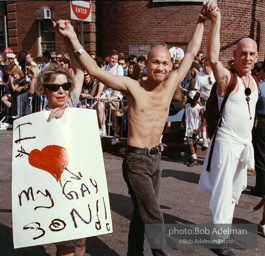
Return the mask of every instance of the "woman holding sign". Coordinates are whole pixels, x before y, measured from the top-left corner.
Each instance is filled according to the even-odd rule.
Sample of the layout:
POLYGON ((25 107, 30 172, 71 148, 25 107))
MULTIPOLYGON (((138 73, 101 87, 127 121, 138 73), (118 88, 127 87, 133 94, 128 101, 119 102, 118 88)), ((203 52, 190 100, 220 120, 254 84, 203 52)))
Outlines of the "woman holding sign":
MULTIPOLYGON (((35 92, 40 96, 45 96, 47 99, 47 103, 42 111, 50 111, 50 114, 47 120, 48 123, 53 119, 57 119, 62 117, 64 113, 66 107, 75 107, 78 103, 83 83, 84 73, 82 69, 72 55, 71 51, 69 51, 70 58, 73 66, 74 74, 72 77, 69 72, 57 64, 53 63, 48 64, 38 75, 36 79, 35 86, 35 92)), ((81 256, 85 255, 85 251, 86 247, 85 245, 86 239, 79 239, 62 242, 56 244, 57 248, 57 256, 81 256)))

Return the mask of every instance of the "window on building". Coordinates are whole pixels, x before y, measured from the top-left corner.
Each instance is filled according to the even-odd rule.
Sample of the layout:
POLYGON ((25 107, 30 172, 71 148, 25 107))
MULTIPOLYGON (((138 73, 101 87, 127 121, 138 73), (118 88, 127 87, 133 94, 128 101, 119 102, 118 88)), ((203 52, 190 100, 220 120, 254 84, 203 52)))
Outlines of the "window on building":
POLYGON ((50 51, 51 52, 55 52, 55 31, 50 19, 45 19, 47 20, 38 20, 39 26, 39 37, 40 41, 39 54, 40 55, 46 50, 50 51))

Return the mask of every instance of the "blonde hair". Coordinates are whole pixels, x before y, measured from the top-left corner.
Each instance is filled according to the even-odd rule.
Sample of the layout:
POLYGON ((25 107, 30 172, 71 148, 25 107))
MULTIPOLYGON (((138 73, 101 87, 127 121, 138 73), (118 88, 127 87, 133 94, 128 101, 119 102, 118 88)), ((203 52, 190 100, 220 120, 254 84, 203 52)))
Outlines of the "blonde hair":
POLYGON ((35 79, 40 71, 39 67, 35 65, 31 65, 29 68, 28 72, 32 74, 34 77, 35 79))

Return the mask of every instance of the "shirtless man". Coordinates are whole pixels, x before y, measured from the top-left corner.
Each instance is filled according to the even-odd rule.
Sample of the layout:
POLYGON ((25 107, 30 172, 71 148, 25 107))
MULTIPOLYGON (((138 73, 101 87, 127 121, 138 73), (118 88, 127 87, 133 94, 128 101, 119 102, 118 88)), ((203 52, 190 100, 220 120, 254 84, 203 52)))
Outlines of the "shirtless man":
POLYGON ((60 20, 54 24, 55 28, 61 35, 66 43, 70 44, 84 70, 107 86, 112 88, 125 94, 129 108, 129 114, 128 119, 129 125, 128 138, 127 142, 128 146, 123 163, 123 172, 124 178, 127 183, 134 206, 134 210, 130 226, 128 246, 128 255, 135 255, 139 256, 144 255, 144 240, 145 224, 161 224, 159 225, 153 225, 155 230, 147 233, 147 239, 152 248, 161 248, 152 250, 153 255, 168 255, 168 252, 163 232, 163 216, 157 199, 161 174, 160 157, 161 159, 160 135, 161 135, 168 116, 170 102, 177 88, 180 92, 179 84, 183 79, 191 65, 193 60, 199 49, 201 44, 204 27, 205 18, 209 10, 217 8, 216 4, 212 2, 208 2, 204 4, 193 35, 184 58, 179 68, 173 72, 169 73, 172 67, 170 52, 163 46, 159 45, 152 48, 148 55, 147 67, 148 69, 148 79, 140 82, 127 77, 120 77, 114 76, 98 67, 95 62, 83 49, 77 38, 77 36, 69 21, 60 20))
MULTIPOLYGON (((222 125, 218 128, 215 143, 213 150, 210 172, 206 170, 209 156, 210 148, 209 148, 206 156, 198 186, 198 190, 204 192, 210 192, 211 196, 209 205, 213 224, 232 224, 233 217, 235 206, 238 202, 241 194, 247 185, 247 169, 254 169, 254 154, 251 140, 252 138, 251 133, 253 126, 255 112, 255 108, 258 97, 257 86, 255 81, 251 75, 251 71, 258 57, 257 46, 256 42, 250 38, 243 38, 238 42, 236 50, 234 50, 235 68, 238 78, 236 86, 229 96, 222 113, 222 125)), ((219 11, 214 10, 209 13, 212 23, 208 40, 208 58, 217 83, 217 90, 219 106, 220 106, 227 90, 231 75, 228 69, 224 68, 222 64, 219 60, 220 42, 220 32, 221 16, 219 11)), ((226 244, 238 248, 243 246, 228 235, 221 232, 221 236, 211 238, 221 240, 223 248, 218 249, 218 255, 227 256, 234 256, 234 254, 226 244)))

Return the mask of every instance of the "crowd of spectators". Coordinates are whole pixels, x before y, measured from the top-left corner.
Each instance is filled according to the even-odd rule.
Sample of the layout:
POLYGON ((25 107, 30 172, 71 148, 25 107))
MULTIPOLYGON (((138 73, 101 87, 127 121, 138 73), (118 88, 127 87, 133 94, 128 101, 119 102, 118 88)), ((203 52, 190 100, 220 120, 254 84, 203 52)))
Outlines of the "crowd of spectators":
MULTIPOLYGON (((1 109, 2 119, 0 125, 2 129, 8 128, 12 128, 12 120, 19 117, 41 110, 45 104, 45 97, 39 97, 34 92, 34 85, 36 77, 43 68, 51 63, 56 63, 61 66, 73 76, 73 70, 68 52, 52 54, 47 50, 42 53, 41 62, 37 64, 33 56, 30 52, 22 51, 15 55, 11 48, 7 48, 4 52, 0 54, 0 69, 1 109)), ((105 136, 109 135, 114 136, 111 144, 118 144, 120 136, 127 137, 127 109, 125 96, 121 93, 108 88, 102 83, 98 81, 85 72, 84 75, 83 88, 80 97, 78 107, 96 109, 98 118, 99 129, 101 136, 105 136)), ((175 99, 174 96, 170 105, 169 115, 174 115, 184 108, 188 100, 189 93, 194 90, 200 93, 199 104, 204 110, 212 87, 215 81, 211 68, 208 61, 204 56, 203 52, 199 51, 195 58, 193 63, 184 79, 180 85, 182 93, 182 99, 175 99)), ((116 50, 112 50, 107 58, 103 59, 92 52, 90 54, 97 63, 98 66, 114 75, 123 76, 128 76, 135 80, 142 81, 147 78, 147 70, 145 65, 147 60, 147 55, 130 55, 126 58, 123 53, 121 53, 116 50)), ((171 47, 170 52, 172 57, 173 71, 178 68, 184 56, 184 51, 178 47, 171 47)), ((208 147, 207 126, 204 127, 201 132, 196 136, 196 140, 206 148, 208 147)), ((165 126, 164 134, 165 138, 170 132, 171 124, 169 121, 165 126)), ((228 69, 232 68, 235 63, 234 59, 230 59, 227 63, 228 69)), ((257 63, 253 71, 255 74, 259 72, 262 63, 257 63)), ((188 139, 185 135, 184 141, 188 139)))
MULTIPOLYGON (((1 105, 2 119, 1 124, 1 128, 12 128, 12 120, 19 117, 41 110, 45 104, 45 97, 39 97, 34 92, 34 85, 36 77, 43 68, 51 63, 56 63, 68 71, 73 76, 73 72, 68 52, 52 54, 47 50, 42 53, 41 62, 37 64, 34 60, 34 56, 30 52, 22 51, 15 55, 11 48, 7 48, 0 56, 1 105)), ((108 88, 102 83, 91 77, 85 71, 84 76, 83 86, 78 107, 96 109, 97 113, 100 133, 102 136, 113 135, 112 144, 118 144, 120 136, 126 137, 127 129, 127 109, 125 96, 121 93, 108 88)), ((115 75, 122 76, 128 76, 135 80, 144 81, 147 77, 147 70, 145 65, 147 60, 147 55, 131 55, 126 58, 124 54, 120 53, 116 50, 112 50, 107 58, 102 58, 91 52, 90 54, 101 68, 115 75)), ((187 96, 190 91, 196 88, 195 84, 196 74, 203 76, 203 63, 205 59, 201 50, 197 55, 186 77, 180 85, 183 93, 182 104, 179 104, 179 99, 175 100, 174 96, 172 101, 170 115, 175 114, 182 108, 184 108, 187 100, 187 96)), ((184 51, 178 47, 174 47, 170 49, 173 65, 173 70, 178 68, 184 55, 184 51)), ((165 132, 169 132, 171 125, 167 122, 165 132)))
MULTIPOLYGON (((51 54, 51 52, 47 50, 42 53, 41 61, 37 61, 34 57, 32 53, 24 51, 15 54, 11 48, 7 48, 0 55, 0 91, 1 101, 0 106, 1 120, 0 129, 12 128, 12 122, 15 119, 34 112, 40 111, 45 105, 46 98, 42 96, 37 96, 34 90, 34 84, 38 73, 42 71, 44 67, 51 63, 55 63, 67 70, 73 76, 73 70, 68 52, 60 53, 61 52, 51 54)), ((115 136, 114 144, 118 142, 118 138, 121 134, 123 129, 124 136, 126 136, 126 129, 121 123, 121 116, 126 115, 126 100, 124 96, 121 92, 114 92, 99 81, 90 76, 85 72, 84 74, 83 87, 80 97, 80 101, 77 107, 96 109, 97 111, 100 132, 103 137, 111 134, 115 136), (113 116, 107 119, 106 116, 113 116)), ((138 56, 132 55, 127 58, 121 53, 113 49, 108 57, 104 58, 99 57, 94 53, 90 53, 100 67, 108 72, 131 77, 137 80, 145 79, 147 72, 145 66, 146 56, 138 56)))

